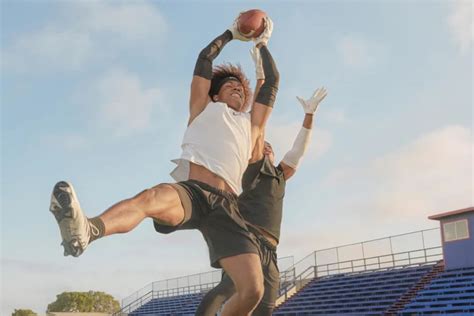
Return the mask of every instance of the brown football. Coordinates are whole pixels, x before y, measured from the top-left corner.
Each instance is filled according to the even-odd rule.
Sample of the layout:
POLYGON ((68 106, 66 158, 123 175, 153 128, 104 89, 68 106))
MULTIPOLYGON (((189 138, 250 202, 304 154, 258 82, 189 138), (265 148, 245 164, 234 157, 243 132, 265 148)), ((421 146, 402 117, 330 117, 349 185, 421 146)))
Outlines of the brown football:
POLYGON ((249 38, 253 38, 257 37, 261 35, 265 28, 264 18, 266 17, 266 13, 264 11, 257 9, 254 9, 243 12, 239 17, 238 22, 238 29, 240 33, 244 36, 249 38))

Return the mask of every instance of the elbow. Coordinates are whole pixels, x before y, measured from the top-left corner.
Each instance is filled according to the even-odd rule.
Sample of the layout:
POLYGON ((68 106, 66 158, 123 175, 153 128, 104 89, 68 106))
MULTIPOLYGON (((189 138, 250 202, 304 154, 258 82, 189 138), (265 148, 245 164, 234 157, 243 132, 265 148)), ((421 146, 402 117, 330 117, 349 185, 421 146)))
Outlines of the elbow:
POLYGON ((255 100, 255 102, 271 107, 273 107, 276 97, 278 90, 278 86, 276 85, 271 84, 266 80, 265 84, 261 87, 259 92, 255 100))
POLYGON ((210 60, 209 55, 209 51, 207 47, 202 50, 201 51, 198 56, 198 61, 208 61, 210 60))
POLYGON ((280 75, 277 69, 275 69, 272 73, 272 74, 268 76, 266 75, 264 84, 269 86, 276 90, 278 90, 280 81, 280 75))
POLYGON ((206 64, 210 63, 212 61, 209 57, 209 55, 206 49, 203 49, 199 54, 197 58, 197 59, 196 63, 201 64, 205 63, 206 64))
POLYGON ((199 54, 197 61, 196 62, 196 63, 193 74, 196 76, 202 77, 206 79, 211 80, 212 76, 212 63, 206 55, 204 51, 199 54))
POLYGON ((214 42, 212 42, 202 50, 201 51, 198 56, 198 60, 205 60, 209 62, 212 62, 219 54, 221 50, 221 47, 214 42))
POLYGON ((257 102, 268 106, 273 108, 275 101, 279 86, 280 77, 279 73, 275 68, 268 77, 266 73, 264 84, 260 88, 259 92, 255 100, 257 102))

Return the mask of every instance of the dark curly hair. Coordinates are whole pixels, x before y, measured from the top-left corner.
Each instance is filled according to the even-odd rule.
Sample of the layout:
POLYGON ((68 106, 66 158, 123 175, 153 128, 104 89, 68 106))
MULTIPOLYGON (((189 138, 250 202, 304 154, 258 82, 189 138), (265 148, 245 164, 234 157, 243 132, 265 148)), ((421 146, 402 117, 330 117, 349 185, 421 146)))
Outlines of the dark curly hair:
POLYGON ((245 99, 242 111, 245 111, 250 105, 252 98, 252 92, 250 88, 250 82, 243 72, 240 65, 234 65, 230 63, 227 63, 214 67, 213 71, 213 75, 211 81, 211 85, 209 95, 211 98, 215 95, 217 95, 222 85, 222 81, 229 77, 233 77, 237 79, 242 85, 245 99))

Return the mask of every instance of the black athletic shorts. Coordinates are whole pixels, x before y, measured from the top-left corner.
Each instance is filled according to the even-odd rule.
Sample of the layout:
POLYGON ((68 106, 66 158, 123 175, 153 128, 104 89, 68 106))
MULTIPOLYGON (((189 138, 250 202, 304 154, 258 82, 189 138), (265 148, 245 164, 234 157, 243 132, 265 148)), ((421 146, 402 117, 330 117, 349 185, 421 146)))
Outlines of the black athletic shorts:
POLYGON ((271 315, 267 311, 272 311, 275 307, 275 303, 279 295, 280 276, 277 259, 276 247, 271 244, 264 236, 257 234, 257 238, 258 240, 264 280, 264 295, 262 299, 253 314, 254 315, 271 315))
MULTIPOLYGON (((260 255, 264 279, 264 294, 260 302, 252 314, 254 316, 271 316, 275 307, 275 303, 279 294, 279 271, 277 263, 276 247, 272 245, 265 237, 257 233, 256 234, 259 245, 260 255)), ((201 301, 196 311, 196 316, 203 316, 216 315, 223 305, 235 292, 235 287, 230 277, 223 271, 222 278, 219 284, 206 293, 206 294, 201 301)))
POLYGON ((181 224, 174 226, 167 226, 154 221, 155 231, 166 234, 177 230, 198 229, 202 234, 208 246, 211 266, 215 268, 221 268, 219 260, 223 258, 246 253, 252 253, 259 254, 258 248, 258 244, 254 235, 249 232, 244 220, 238 209, 237 196, 231 193, 218 189, 200 181, 192 180, 188 180, 169 185, 177 190, 183 207, 185 212, 185 217, 181 224))

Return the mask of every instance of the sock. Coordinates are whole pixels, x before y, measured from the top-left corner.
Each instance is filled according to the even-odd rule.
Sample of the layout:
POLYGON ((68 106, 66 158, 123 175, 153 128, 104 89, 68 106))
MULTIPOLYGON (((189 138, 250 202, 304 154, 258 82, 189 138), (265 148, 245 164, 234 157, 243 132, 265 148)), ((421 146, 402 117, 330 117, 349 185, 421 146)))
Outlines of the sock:
POLYGON ((90 238, 89 243, 104 236, 105 230, 105 226, 103 222, 100 218, 101 217, 96 217, 88 219, 90 227, 90 238))

